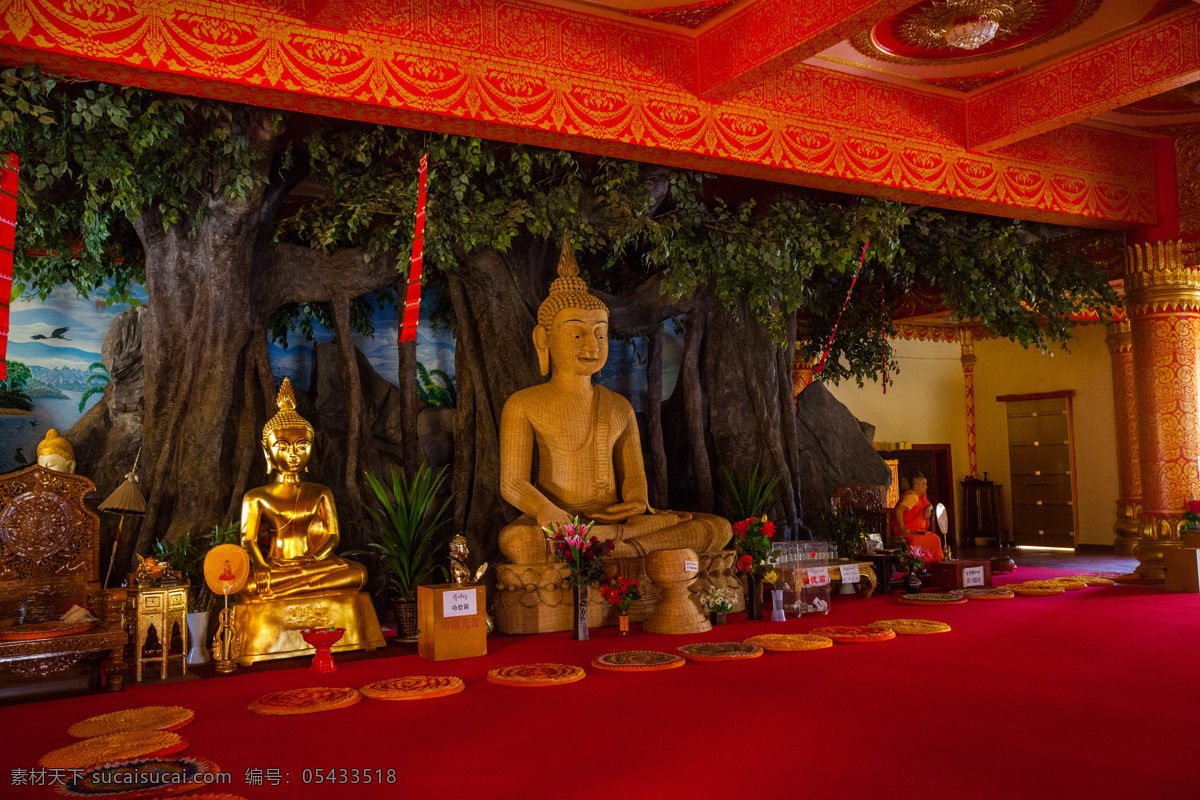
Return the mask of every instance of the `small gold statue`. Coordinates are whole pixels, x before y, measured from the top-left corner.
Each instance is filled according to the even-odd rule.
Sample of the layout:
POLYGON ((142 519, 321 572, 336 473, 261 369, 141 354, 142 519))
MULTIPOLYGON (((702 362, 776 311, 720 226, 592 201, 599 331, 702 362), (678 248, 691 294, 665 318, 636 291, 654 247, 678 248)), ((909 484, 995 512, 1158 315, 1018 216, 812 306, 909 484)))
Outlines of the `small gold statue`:
POLYGON ((76 461, 72 445, 57 429, 52 428, 47 431, 45 438, 38 445, 36 451, 38 464, 43 467, 57 471, 68 473, 75 473, 76 461))
POLYGON ((452 538, 449 544, 449 554, 452 582, 456 584, 478 583, 488 568, 488 562, 485 562, 472 574, 467 564, 469 553, 465 537, 460 534, 452 538))

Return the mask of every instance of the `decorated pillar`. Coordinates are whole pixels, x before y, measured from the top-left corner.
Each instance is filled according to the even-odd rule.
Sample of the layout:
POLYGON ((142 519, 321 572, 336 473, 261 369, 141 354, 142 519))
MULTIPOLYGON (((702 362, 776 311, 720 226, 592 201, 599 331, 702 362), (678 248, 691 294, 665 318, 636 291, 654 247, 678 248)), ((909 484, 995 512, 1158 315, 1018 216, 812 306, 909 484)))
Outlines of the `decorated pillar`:
POLYGON ((1142 509, 1141 471, 1131 329, 1128 319, 1109 324, 1107 342, 1110 350, 1113 380, 1118 482, 1117 521, 1114 527, 1114 551, 1122 555, 1132 555, 1139 535, 1139 519, 1142 509))
POLYGON ((1135 577, 1146 582, 1163 579, 1162 554, 1165 547, 1179 546, 1179 524, 1188 498, 1200 494, 1200 407, 1200 272, 1184 265, 1179 242, 1161 241, 1127 247, 1125 265, 1126 306, 1130 327, 1142 503, 1140 537, 1133 554, 1140 560, 1135 577))
POLYGON ((964 375, 967 440, 968 475, 974 476, 978 475, 977 460, 975 411, 975 399, 973 370, 976 362, 976 357, 974 353, 974 337, 972 329, 967 326, 960 328, 961 361, 964 375))

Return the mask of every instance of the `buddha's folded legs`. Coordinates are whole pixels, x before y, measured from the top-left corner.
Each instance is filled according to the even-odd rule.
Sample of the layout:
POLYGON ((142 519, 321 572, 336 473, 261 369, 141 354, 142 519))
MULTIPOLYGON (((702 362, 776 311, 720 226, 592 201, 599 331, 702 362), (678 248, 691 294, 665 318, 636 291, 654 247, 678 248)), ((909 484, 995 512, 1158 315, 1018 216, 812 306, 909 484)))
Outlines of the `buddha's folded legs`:
POLYGON ((320 592, 343 591, 357 593, 365 585, 367 577, 366 568, 359 563, 331 556, 325 559, 282 564, 272 564, 269 570, 252 569, 252 574, 241 594, 251 599, 293 596, 320 592))
MULTIPOLYGON (((727 519, 707 514, 679 514, 664 512, 633 517, 624 524, 614 525, 594 525, 590 533, 603 541, 615 541, 612 557, 620 558, 637 557, 656 550, 688 547, 699 553, 721 550, 731 538, 731 529, 727 519)), ((523 515, 500 531, 499 546, 505 557, 512 563, 537 563, 555 560, 542 530, 530 516, 523 515)))

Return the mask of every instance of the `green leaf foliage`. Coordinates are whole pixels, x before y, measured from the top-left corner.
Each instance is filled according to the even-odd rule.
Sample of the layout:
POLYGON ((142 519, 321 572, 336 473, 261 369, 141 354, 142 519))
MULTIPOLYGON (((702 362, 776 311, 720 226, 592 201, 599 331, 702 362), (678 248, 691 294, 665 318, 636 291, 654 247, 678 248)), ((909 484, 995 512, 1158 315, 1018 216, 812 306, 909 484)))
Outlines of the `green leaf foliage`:
POLYGON ((779 476, 766 477, 760 474, 757 465, 749 473, 736 474, 723 465, 720 469, 721 480, 724 492, 722 499, 726 510, 734 521, 760 517, 767 512, 774 500, 779 476))
POLYGON ((453 492, 438 506, 437 497, 446 479, 445 467, 435 472, 423 463, 411 479, 402 471, 392 470, 390 487, 368 471, 365 475, 374 495, 375 503, 364 505, 375 524, 373 539, 367 543, 369 551, 352 551, 345 555, 375 555, 386 575, 388 588, 394 600, 415 600, 417 587, 428 583, 438 571, 445 577, 446 568, 437 561, 445 552, 451 536, 443 531, 448 522, 453 500, 453 492))

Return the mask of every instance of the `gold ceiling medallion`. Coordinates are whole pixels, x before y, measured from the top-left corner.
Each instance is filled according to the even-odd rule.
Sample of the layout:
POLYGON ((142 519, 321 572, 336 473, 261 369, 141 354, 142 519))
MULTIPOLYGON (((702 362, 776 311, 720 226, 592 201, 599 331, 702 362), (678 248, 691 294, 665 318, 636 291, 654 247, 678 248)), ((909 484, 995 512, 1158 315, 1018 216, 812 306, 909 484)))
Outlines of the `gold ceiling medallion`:
MULTIPOLYGON (((898 29, 898 38, 908 46, 932 50, 946 50, 955 46, 946 37, 965 25, 979 27, 981 18, 996 25, 989 40, 1003 42, 1014 38, 1041 19, 1045 12, 1043 0, 1009 0, 1002 2, 995 0, 945 0, 920 9, 907 18, 898 29)), ((963 49, 973 49, 987 42, 981 43, 963 49)))
POLYGON ((851 45, 861 54, 876 61, 915 66, 927 66, 968 63, 1007 55, 1041 45, 1070 31, 1092 16, 1101 5, 1102 0, 1078 0, 1075 10, 1052 29, 1021 42, 1021 31, 1031 23, 1018 23, 1018 7, 1023 8, 1022 14, 1030 13, 1025 6, 1036 6, 1036 19, 1041 19, 1046 12, 1046 0, 939 0, 927 5, 923 4, 912 12, 888 19, 850 39, 851 45), (950 25, 955 22, 954 9, 967 9, 958 12, 959 18, 969 18, 974 11, 976 20, 981 13, 999 22, 996 39, 1000 41, 1015 41, 1009 46, 979 54, 958 50, 947 43, 944 28, 930 21, 950 15, 950 25), (896 36, 906 45, 928 51, 928 57, 915 57, 894 54, 880 46, 873 35, 873 31, 895 24, 896 36), (920 38, 913 42, 905 32, 919 20, 925 20, 926 30, 911 34, 920 38), (996 15, 996 9, 1012 6, 1013 12, 996 15))

